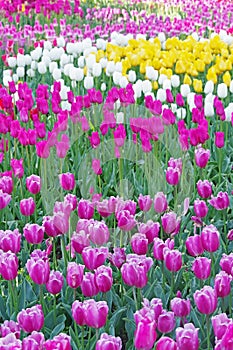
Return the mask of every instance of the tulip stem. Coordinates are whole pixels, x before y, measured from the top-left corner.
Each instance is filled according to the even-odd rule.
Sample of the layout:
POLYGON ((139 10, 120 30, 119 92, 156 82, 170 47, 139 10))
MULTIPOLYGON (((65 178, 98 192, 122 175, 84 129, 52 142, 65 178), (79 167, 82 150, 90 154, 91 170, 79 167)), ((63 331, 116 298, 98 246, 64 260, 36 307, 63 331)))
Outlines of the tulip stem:
POLYGON ((53 314, 54 320, 54 324, 56 324, 56 295, 54 295, 53 305, 54 311, 54 316, 53 314))
POLYGON ((56 271, 57 266, 56 251, 56 245, 55 238, 54 236, 52 241, 53 249, 53 262, 54 268, 56 271))
POLYGON ((136 287, 133 287, 133 299, 134 297, 135 307, 137 311, 138 309, 137 301, 136 292, 136 287))
POLYGON ((85 330, 83 325, 81 328, 82 330, 82 342, 81 340, 82 344, 82 350, 84 350, 85 349, 84 344, 84 334, 85 330))
POLYGON ((213 252, 210 252, 211 259, 212 271, 214 277, 215 275, 215 265, 214 256, 213 252))
POLYGON ((67 268, 67 258, 65 240, 65 235, 63 234, 61 238, 62 248, 62 253, 65 265, 65 268, 67 268))
POLYGON ((207 348, 208 350, 212 349, 210 347, 210 322, 209 315, 206 315, 206 319, 207 331, 207 348))
POLYGON ((229 299, 229 315, 231 319, 232 317, 232 287, 230 292, 229 299))
POLYGON ((171 279, 170 294, 170 300, 171 300, 173 296, 174 282, 174 272, 171 272, 171 279))
POLYGON ((220 148, 218 149, 218 153, 219 169, 219 185, 221 184, 222 176, 222 149, 220 148))

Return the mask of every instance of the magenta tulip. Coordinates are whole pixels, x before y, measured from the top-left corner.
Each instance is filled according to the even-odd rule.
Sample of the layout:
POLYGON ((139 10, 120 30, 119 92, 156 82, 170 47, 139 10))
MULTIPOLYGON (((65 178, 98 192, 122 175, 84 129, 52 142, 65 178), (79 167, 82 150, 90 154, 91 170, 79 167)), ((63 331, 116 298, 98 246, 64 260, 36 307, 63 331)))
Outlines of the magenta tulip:
POLYGON ((95 350, 111 350, 109 349, 116 350, 121 350, 122 348, 122 342, 120 337, 116 337, 111 335, 109 335, 106 333, 102 333, 99 340, 97 341, 95 350))
POLYGON ((199 196, 200 196, 205 199, 210 197, 212 194, 212 187, 211 183, 207 180, 199 180, 197 183, 197 189, 199 196))
POLYGON ((55 295, 61 292, 64 283, 64 279, 62 274, 60 271, 56 271, 52 270, 50 273, 49 278, 46 284, 46 288, 48 292, 54 295, 55 295))
POLYGON ((30 333, 34 331, 40 331, 43 326, 44 322, 44 316, 42 308, 42 306, 38 304, 30 308, 24 309, 18 313, 17 318, 17 320, 20 326, 23 330, 25 332, 30 333))
POLYGON ((69 262, 67 267, 67 271, 66 280, 69 287, 77 289, 81 284, 83 280, 84 272, 84 265, 78 264, 74 262, 69 262))
POLYGON ((184 328, 178 327, 176 330, 176 342, 179 350, 188 350, 186 349, 193 350, 198 350, 199 348, 198 329, 194 327, 195 326, 191 323, 188 323, 184 325, 184 328))
POLYGON ((217 305, 217 295, 215 291, 212 287, 208 286, 204 286, 201 290, 197 290, 194 294, 194 300, 198 310, 200 313, 208 315, 213 313, 216 309, 217 305))
POLYGON ((191 304, 189 299, 187 300, 180 298, 176 297, 171 300, 171 310, 174 312, 175 316, 183 318, 189 315, 191 310, 191 304))
POLYGON ((94 279, 95 279, 95 283, 99 291, 100 292, 104 293, 108 292, 111 288, 113 283, 112 270, 109 266, 104 266, 104 265, 99 267, 95 270, 94 279))
POLYGON ((182 253, 177 250, 170 250, 169 248, 165 248, 163 252, 164 256, 164 260, 166 268, 170 271, 175 272, 176 272, 180 270, 182 266, 182 253))
POLYGON ((202 231, 201 234, 202 245, 205 250, 209 252, 213 252, 217 251, 220 245, 220 235, 217 229, 214 225, 210 224, 212 225, 205 226, 202 231))
POLYGON ((205 257, 197 257, 194 261, 192 265, 192 269, 194 273, 197 278, 203 280, 209 278, 211 271, 211 259, 209 259, 205 257))
POLYGON ((163 192, 159 192, 155 195, 154 200, 154 208, 157 213, 162 213, 166 211, 168 206, 167 200, 165 194, 163 192))
POLYGON ((227 274, 225 271, 221 271, 215 276, 214 283, 214 288, 218 297, 222 297, 223 298, 230 294, 231 290, 231 286, 232 276, 227 274))
POLYGON ((31 197, 27 199, 22 199, 20 202, 20 212, 21 210, 22 215, 27 216, 29 216, 33 214, 36 208, 36 205, 32 197, 31 197))
POLYGON ((193 235, 195 236, 190 236, 186 239, 185 244, 189 255, 193 256, 194 257, 203 254, 204 250, 202 243, 202 240, 200 235, 193 235))
POLYGON ((169 311, 169 312, 164 310, 160 316, 158 317, 157 326, 158 330, 162 333, 169 333, 174 329, 175 325, 175 317, 174 313, 169 311))
POLYGON ((44 231, 45 231, 44 227, 40 226, 37 224, 26 224, 24 228, 23 227, 23 232, 26 239, 30 244, 39 244, 43 241, 44 237, 44 231))
POLYGON ((33 174, 33 175, 30 176, 26 178, 26 184, 27 190, 31 193, 35 195, 36 194, 40 192, 41 188, 41 180, 39 176, 33 174))
POLYGON ((147 239, 145 234, 139 233, 135 233, 131 238, 131 246, 134 253, 140 255, 144 255, 147 253, 148 247, 148 239, 147 239))
POLYGON ((156 348, 156 350, 175 350, 179 349, 177 347, 177 343, 172 339, 168 337, 164 336, 162 337, 161 337, 157 343, 156 348))

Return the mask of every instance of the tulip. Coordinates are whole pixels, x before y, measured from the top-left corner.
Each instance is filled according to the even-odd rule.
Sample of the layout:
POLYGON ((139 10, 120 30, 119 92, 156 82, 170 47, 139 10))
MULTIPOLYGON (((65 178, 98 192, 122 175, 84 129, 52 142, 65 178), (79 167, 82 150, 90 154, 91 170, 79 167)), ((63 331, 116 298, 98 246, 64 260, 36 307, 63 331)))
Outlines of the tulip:
POLYGON ((154 208, 157 213, 162 213, 167 210, 168 205, 166 197, 164 193, 163 192, 159 192, 155 195, 154 200, 154 208))
POLYGON ((10 195, 12 193, 13 189, 13 181, 11 176, 4 176, 0 178, 0 190, 3 190, 1 191, 10 195))
POLYGON ((84 232, 86 231, 81 230, 80 232, 74 232, 71 238, 71 245, 73 250, 78 253, 81 254, 84 248, 89 246, 90 245, 90 241, 88 235, 84 232))
POLYGON ((194 202, 194 211, 196 216, 202 218, 206 216, 208 212, 208 208, 205 202, 205 201, 197 199, 194 202))
POLYGON ((67 191, 72 191, 74 189, 75 185, 75 179, 74 174, 70 173, 62 173, 64 174, 60 174, 59 177, 60 184, 63 189, 67 191))
POLYGON ((27 262, 26 265, 27 270, 30 276, 34 283, 41 285, 44 284, 48 281, 50 272, 50 268, 49 261, 47 257, 44 252, 43 252, 38 249, 33 251, 30 258, 27 262))
POLYGON ((178 327, 176 330, 176 342, 179 350, 184 350, 188 349, 193 350, 197 350, 199 349, 198 330, 192 323, 189 323, 184 325, 184 328, 178 327))
POLYGON ((136 222, 133 215, 131 215, 129 210, 122 210, 121 212, 120 210, 116 216, 118 222, 118 226, 121 230, 125 231, 129 231, 133 229, 136 224, 136 222))
POLYGON ((10 202, 12 197, 11 196, 10 194, 6 193, 4 193, 0 188, 0 210, 4 209, 10 202))
POLYGON ((101 292, 105 293, 107 292, 111 289, 113 282, 112 274, 112 270, 110 267, 106 266, 99 266, 95 271, 95 276, 94 274, 95 282, 95 283, 100 293, 101 292))
POLYGON ((30 333, 34 331, 40 331, 43 326, 44 322, 44 316, 41 305, 36 305, 30 308, 24 309, 18 313, 17 317, 17 321, 24 332, 30 333))
POLYGON ((148 195, 143 196, 141 193, 138 198, 138 203, 140 210, 146 212, 150 210, 152 203, 153 202, 150 196, 148 195))
POLYGON ((217 229, 214 225, 209 225, 204 227, 201 233, 201 237, 202 245, 205 250, 209 252, 213 252, 217 251, 220 245, 220 235, 217 229))
POLYGON ((54 221, 54 217, 48 216, 44 216, 43 218, 43 222, 42 226, 44 229, 46 234, 51 237, 55 237, 61 234, 60 230, 59 229, 55 224, 54 221))
POLYGON ((87 247, 82 250, 82 257, 85 265, 89 270, 93 270, 104 264, 105 260, 107 259, 108 253, 108 248, 106 247, 95 248, 89 247, 87 247))
POLYGON ((220 191, 217 195, 217 197, 212 197, 209 201, 210 204, 217 210, 222 210, 226 209, 230 206, 230 202, 229 197, 227 192, 224 192, 220 191))
POLYGON ((89 138, 92 148, 97 148, 100 143, 100 138, 98 132, 99 131, 94 131, 96 132, 92 132, 91 138, 90 136, 89 138))
POLYGON ((230 294, 231 290, 231 286, 232 276, 228 275, 225 271, 221 271, 215 276, 214 283, 214 288, 218 297, 222 297, 223 298, 230 294))
POLYGON ((49 278, 46 284, 46 288, 48 292, 54 295, 60 293, 63 286, 64 280, 63 276, 61 272, 52 270, 50 273, 49 278))
POLYGON ((35 195, 36 194, 40 192, 41 186, 41 180, 39 176, 35 175, 32 175, 26 178, 26 184, 27 190, 31 193, 35 195))
POLYGON ((178 184, 180 180, 181 173, 178 167, 172 168, 174 167, 168 167, 166 171, 166 180, 168 183, 169 184, 174 186, 178 185, 178 184))
POLYGON ((94 208, 93 204, 90 201, 82 199, 79 201, 78 208, 78 216, 82 219, 91 219, 93 217, 94 213, 94 208))
POLYGON ((212 192, 212 187, 211 183, 207 180, 201 181, 203 180, 199 180, 197 183, 197 189, 199 196, 200 196, 205 199, 211 196, 212 192))
POLYGON ((22 349, 22 345, 21 340, 17 339, 15 335, 16 334, 11 333, 2 338, 0 338, 0 348, 5 349, 9 349, 20 350, 22 349))
POLYGON ((158 318, 157 326, 158 330, 162 333, 169 333, 174 329, 175 325, 175 316, 173 312, 171 312, 163 311, 158 318))
POLYGON ((35 202, 31 196, 30 198, 26 199, 22 199, 20 202, 20 208, 21 214, 25 216, 29 216, 33 214, 36 208, 36 206, 35 202))
POLYGON ((97 341, 95 350, 106 350, 110 349, 117 350, 121 350, 122 348, 122 342, 120 337, 116 337, 111 335, 109 335, 106 333, 102 333, 99 340, 97 341))
POLYGON ((139 233, 135 233, 131 238, 131 246, 134 253, 140 255, 144 255, 147 253, 148 247, 148 239, 147 239, 145 234, 139 233))
POLYGON ((13 280, 16 278, 18 271, 18 259, 15 253, 9 251, 7 252, 1 252, 0 255, 0 273, 5 280, 13 280))
POLYGON ((194 300, 196 305, 199 312, 203 314, 208 315, 212 313, 216 310, 217 304, 217 295, 215 291, 212 287, 208 286, 204 286, 201 290, 197 290, 194 294, 194 300))
POLYGON ((90 300, 85 300, 83 304, 83 308, 85 313, 86 324, 88 327, 97 328, 97 329, 102 327, 106 324, 108 312, 108 306, 106 302, 105 301, 101 301, 97 302, 92 299, 88 299, 90 300))
POLYGON ((4 231, 0 230, 0 249, 1 249, 5 252, 10 251, 14 253, 18 253, 19 252, 21 248, 20 243, 21 245, 21 235, 18 230, 19 229, 12 230, 14 231, 8 230, 4 231))
POLYGON ((176 297, 171 300, 171 309, 174 313, 175 316, 183 318, 189 315, 191 310, 191 304, 189 299, 187 300, 176 297))
POLYGON ((110 254, 109 259, 111 263, 119 269, 126 260, 126 256, 125 252, 126 248, 115 247, 114 249, 113 247, 113 253, 110 254))
POLYGON ((175 272, 179 271, 181 269, 182 265, 182 253, 177 250, 170 250, 169 248, 165 248, 163 252, 164 256, 164 260, 166 268, 170 271, 175 272))
POLYGON ((195 151, 195 161, 197 166, 201 168, 205 168, 207 164, 210 157, 210 150, 202 148, 200 145, 195 151))
POLYGON ((223 313, 216 315, 211 318, 213 328, 214 332, 214 335, 218 338, 216 339, 221 339, 225 333, 228 326, 231 321, 232 320, 227 317, 226 313, 223 313))
POLYGON ((145 223, 141 223, 139 227, 139 232, 145 235, 148 241, 148 244, 152 243, 154 239, 154 238, 158 237, 160 229, 160 225, 158 222, 154 222, 151 220, 150 220, 145 223))
POLYGON ((44 335, 43 333, 34 331, 33 332, 22 340, 22 345, 24 350, 34 350, 38 349, 43 348, 45 340, 44 335))
POLYGON ((125 128, 123 124, 119 124, 115 130, 113 131, 114 141, 116 147, 121 147, 125 144, 124 143, 126 136, 126 132, 125 128))
POLYGON ((44 233, 45 229, 37 224, 26 224, 24 228, 23 227, 23 232, 26 239, 30 244, 39 244, 43 241, 44 237, 44 233))
POLYGON ((74 262, 69 262, 67 267, 67 271, 66 280, 68 285, 72 288, 78 288, 81 284, 83 280, 84 272, 84 265, 78 264, 74 262))
POLYGON ((177 216, 175 212, 171 212, 164 214, 161 218, 161 220, 163 229, 166 234, 170 234, 174 233, 177 229, 180 223, 180 222, 177 218, 177 216))
POLYGON ((164 336, 162 337, 161 337, 157 343, 156 348, 156 350, 176 350, 178 349, 177 346, 176 342, 172 339, 168 337, 164 336))
POLYGON ((220 265, 223 271, 224 271, 228 274, 231 275, 229 274, 233 275, 233 253, 228 254, 230 255, 223 254, 221 259, 220 261, 220 265))
POLYGON ((11 333, 15 333, 14 334, 18 340, 20 337, 20 327, 18 323, 12 320, 6 320, 0 325, 0 329, 1 337, 5 337, 7 335, 11 333))
POLYGON ((140 349, 149 350, 153 348, 155 340, 157 335, 155 330, 156 324, 155 320, 149 319, 142 319, 137 325, 136 330, 134 336, 134 344, 136 349, 140 349))
POLYGON ((215 144, 217 148, 223 148, 224 146, 224 132, 215 132, 215 144))
POLYGON ((155 238, 154 241, 153 251, 153 255, 156 260, 164 260, 164 255, 163 253, 164 249, 166 246, 163 240, 159 238, 155 238))
POLYGON ((194 273, 197 278, 202 280, 206 279, 210 276, 211 270, 211 259, 209 259, 205 257, 197 257, 194 261, 192 265, 192 269, 194 273))
POLYGON ((201 236, 199 235, 193 235, 195 236, 190 236, 186 239, 185 244, 189 255, 194 256, 194 257, 199 255, 203 254, 204 250, 203 245, 202 247, 202 243, 201 236))
POLYGON ((88 231, 90 240, 95 244, 100 246, 108 242, 110 235, 108 227, 103 220, 102 222, 97 221, 93 221, 88 227, 88 231))
POLYGON ((77 300, 75 300, 72 305, 72 315, 74 319, 74 320, 78 325, 82 326, 86 324, 85 313, 83 307, 83 303, 77 300))
POLYGON ((81 284, 81 288, 82 294, 86 297, 92 297, 98 294, 99 292, 99 290, 96 284, 95 280, 95 276, 94 274, 90 272, 86 272, 84 276, 81 284))
POLYGON ((55 336, 52 340, 48 340, 44 342, 44 350, 52 350, 58 348, 61 350, 72 350, 71 343, 71 337, 68 335, 64 333, 60 333, 59 335, 55 336))
POLYGON ((217 350, 223 350, 221 349, 227 350, 231 350, 233 346, 233 336, 232 338, 233 330, 233 322, 232 322, 228 324, 225 332, 219 343, 216 344, 219 345, 214 348, 217 350))
POLYGON ((14 176, 20 178, 22 178, 24 174, 23 159, 18 160, 16 159, 11 159, 10 165, 11 165, 13 172, 14 176))

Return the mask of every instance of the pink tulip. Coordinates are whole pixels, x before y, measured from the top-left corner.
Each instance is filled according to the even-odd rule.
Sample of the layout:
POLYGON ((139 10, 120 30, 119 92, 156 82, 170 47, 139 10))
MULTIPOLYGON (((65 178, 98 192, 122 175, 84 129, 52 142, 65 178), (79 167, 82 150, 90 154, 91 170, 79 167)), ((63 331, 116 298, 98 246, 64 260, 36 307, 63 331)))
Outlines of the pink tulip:
POLYGON ((18 253, 20 251, 21 247, 21 234, 20 234, 18 229, 14 229, 13 231, 9 230, 3 231, 4 230, 0 230, 0 249, 1 249, 5 252, 10 251, 14 253, 18 253))
POLYGON ((200 235, 193 235, 195 236, 190 236, 186 239, 185 244, 189 255, 194 256, 194 257, 200 255, 204 253, 204 249, 202 244, 202 240, 200 235))
POLYGON ((126 256, 125 252, 126 248, 115 247, 114 249, 113 247, 113 253, 110 254, 109 259, 111 263, 119 269, 126 260, 126 256))
POLYGON ((199 196, 200 196, 205 199, 210 197, 212 193, 212 187, 211 183, 207 180, 199 180, 197 183, 197 189, 199 196))
POLYGON ((158 222, 154 222, 151 220, 150 220, 145 223, 141 223, 139 227, 139 232, 145 235, 148 241, 148 244, 152 243, 154 239, 154 238, 158 237, 160 229, 160 225, 158 222))
POLYGON ((224 271, 228 274, 233 276, 233 253, 228 254, 230 255, 223 254, 221 259, 220 261, 220 265, 223 271, 224 271))
POLYGON ((95 276, 94 274, 95 279, 95 283, 99 291, 100 292, 104 293, 108 292, 111 288, 113 283, 112 270, 110 267, 106 266, 99 266, 95 271, 95 276))
POLYGON ((81 284, 83 280, 84 272, 84 265, 78 264, 74 262, 69 262, 67 267, 67 271, 66 280, 68 285, 72 288, 78 288, 81 284))
POLYGON ((23 159, 18 160, 16 159, 11 159, 11 162, 10 162, 13 172, 14 176, 18 178, 22 178, 24 174, 23 159))
POLYGON ((59 175, 59 179, 61 187, 65 190, 68 191, 72 191, 74 189, 75 185, 75 179, 74 174, 67 172, 69 173, 64 173, 59 175))
POLYGON ((177 216, 175 212, 169 212, 165 214, 161 217, 162 227, 163 229, 166 234, 171 234, 175 232, 179 226, 181 220, 177 219, 177 216))
POLYGON ((12 198, 10 194, 6 193, 4 193, 0 188, 0 210, 4 209, 10 202, 12 198))
POLYGON ((111 335, 109 335, 106 333, 102 333, 99 340, 97 341, 95 350, 106 350, 110 349, 117 350, 121 350, 122 348, 122 342, 120 337, 116 337, 111 335))
POLYGON ((25 332, 30 333, 34 331, 40 331, 43 326, 44 322, 44 316, 43 312, 42 307, 41 305, 36 305, 30 308, 24 309, 18 313, 17 318, 17 320, 20 326, 23 330, 25 332))
POLYGON ((209 201, 210 204, 217 210, 222 210, 226 209, 230 206, 230 202, 229 197, 227 193, 228 192, 222 192, 222 191, 217 194, 217 197, 212 197, 209 201))
POLYGON ((78 253, 81 254, 84 248, 89 246, 90 245, 90 241, 88 236, 83 229, 79 232, 74 232, 71 238, 71 245, 73 250, 78 253))
POLYGON ((156 348, 158 350, 176 350, 178 349, 177 346, 176 342, 172 339, 168 337, 164 336, 162 337, 161 337, 157 343, 156 348))
POLYGON ((54 337, 53 339, 45 341, 43 347, 44 350, 52 350, 56 348, 58 348, 61 350, 72 350, 71 343, 71 337, 68 335, 64 333, 60 333, 60 334, 54 337))
POLYGON ((28 224, 30 223, 26 224, 24 228, 23 227, 23 232, 26 239, 30 244, 39 244, 43 241, 45 229, 37 224, 28 224))
POLYGON ((89 237, 91 241, 95 244, 100 246, 108 242, 110 235, 108 227, 105 223, 104 221, 98 222, 100 221, 93 221, 93 222, 89 224, 88 229, 89 237))
POLYGON ((79 218, 84 219, 91 219, 93 217, 94 213, 94 207, 92 203, 88 200, 81 199, 79 202, 78 207, 78 214, 79 218))
POLYGON ((16 337, 18 340, 20 337, 20 327, 18 323, 12 320, 5 320, 0 326, 1 337, 4 337, 9 334, 13 333, 16 337))
POLYGON ((22 215, 26 216, 30 216, 35 212, 36 206, 34 199, 31 197, 27 199, 22 199, 20 202, 20 210, 22 215))
POLYGON ((178 167, 172 168, 174 167, 168 167, 166 171, 166 179, 167 183, 174 186, 178 185, 178 184, 180 180, 181 175, 180 171, 178 167))
POLYGON ((194 273, 197 278, 202 280, 206 279, 210 276, 211 270, 211 259, 209 259, 205 257, 197 257, 194 261, 192 265, 192 269, 194 273))
POLYGON ((40 285, 43 284, 47 283, 48 279, 49 279, 50 269, 49 261, 47 255, 46 257, 46 252, 45 252, 38 249, 32 252, 31 255, 26 264, 26 267, 30 277, 33 281, 35 283, 40 285))
POLYGON ((232 276, 227 274, 225 271, 221 271, 215 276, 214 283, 214 288, 218 297, 222 297, 223 298, 230 294, 231 290, 231 286, 232 276))
POLYGON ((35 195, 36 194, 40 192, 41 186, 41 180, 39 176, 35 175, 32 175, 26 178, 26 184, 27 190, 31 193, 35 195))
POLYGON ((85 266, 90 270, 94 270, 100 266, 104 264, 108 256, 109 252, 107 247, 94 248, 90 247, 85 247, 82 251, 82 256, 85 266))
POLYGON ((153 201, 152 200, 150 196, 148 195, 143 196, 141 193, 138 198, 138 203, 140 210, 144 211, 145 212, 149 211, 151 207, 153 201))
POLYGON ((214 332, 214 335, 218 338, 216 339, 221 339, 225 333, 227 328, 227 327, 231 321, 232 320, 227 317, 226 313, 223 313, 216 315, 211 318, 213 328, 214 332))
POLYGON ((133 215, 129 213, 131 212, 127 210, 121 210, 123 211, 119 211, 116 216, 118 222, 118 226, 121 230, 125 231, 129 231, 133 229, 136 224, 136 221, 133 215))
POLYGON ((97 175, 101 175, 102 173, 102 169, 100 164, 101 164, 99 159, 96 159, 96 158, 92 160, 92 168, 95 174, 97 175))
POLYGON ((215 291, 212 287, 208 286, 204 286, 201 290, 197 290, 194 294, 194 300, 198 310, 200 313, 208 315, 213 313, 216 309, 217 305, 217 296, 215 291))
POLYGON ((174 312, 175 316, 183 318, 189 315, 191 311, 191 304, 189 299, 187 300, 180 298, 176 297, 171 300, 171 310, 174 312))
POLYGON ((156 260, 160 260, 160 261, 164 260, 164 252, 163 254, 164 249, 166 246, 163 240, 159 238, 154 238, 153 255, 156 260))
POLYGON ((60 271, 56 271, 52 270, 50 273, 49 278, 46 284, 46 288, 48 292, 54 295, 55 295, 61 292, 64 283, 64 279, 62 274, 60 271))
POLYGON ((173 312, 169 312, 164 310, 162 313, 158 318, 157 326, 158 330, 162 333, 169 333, 174 329, 175 325, 175 316, 173 312))
POLYGON ((18 268, 19 264, 18 263, 18 259, 15 253, 9 251, 7 252, 1 252, 0 255, 0 274, 2 275, 3 279, 10 281, 15 279, 18 273, 18 268))
POLYGON ((141 349, 148 350, 152 349, 157 336, 156 334, 155 327, 156 329, 156 324, 155 320, 146 318, 148 319, 142 319, 137 325, 136 330, 134 336, 134 345, 136 349, 141 349))
POLYGON ((217 251, 220 245, 220 235, 217 229, 214 225, 210 224, 212 225, 205 226, 202 231, 201 234, 202 245, 205 250, 209 252, 213 252, 217 251))
POLYGON ((176 272, 180 270, 182 266, 182 253, 177 250, 170 250, 169 248, 165 248, 163 252, 164 256, 164 260, 166 268, 170 271, 175 272, 176 272))
POLYGON ((83 307, 85 314, 86 325, 89 327, 95 328, 97 329, 102 327, 106 324, 108 312, 108 306, 106 302, 107 301, 101 301, 97 302, 92 299, 88 299, 90 300, 85 300, 83 304, 83 307))
POLYGON ((196 216, 201 218, 205 217, 208 213, 208 208, 205 202, 205 201, 197 199, 194 202, 194 211, 196 216))
POLYGON ((154 200, 154 208, 157 213, 162 213, 167 210, 168 205, 166 197, 164 193, 163 192, 159 192, 155 195, 154 200))
POLYGON ((135 233, 131 238, 131 246, 134 253, 140 255, 144 255, 147 253, 148 247, 148 239, 147 239, 145 234, 139 233, 135 233))
POLYGON ((224 146, 224 132, 215 132, 215 144, 217 148, 223 148, 224 146))
POLYGON ((98 294, 99 292, 99 290, 96 284, 95 280, 95 276, 94 274, 90 272, 86 272, 83 277, 83 280, 81 284, 81 288, 82 294, 86 297, 92 297, 98 294))
POLYGON ((178 327, 176 330, 176 342, 179 350, 188 350, 186 349, 194 350, 198 350, 199 348, 198 329, 194 327, 195 326, 191 323, 188 323, 184 325, 184 328, 178 327))
POLYGON ((3 193, 11 194, 13 190, 13 181, 11 176, 2 176, 4 177, 0 177, 0 191, 1 189, 3 193))

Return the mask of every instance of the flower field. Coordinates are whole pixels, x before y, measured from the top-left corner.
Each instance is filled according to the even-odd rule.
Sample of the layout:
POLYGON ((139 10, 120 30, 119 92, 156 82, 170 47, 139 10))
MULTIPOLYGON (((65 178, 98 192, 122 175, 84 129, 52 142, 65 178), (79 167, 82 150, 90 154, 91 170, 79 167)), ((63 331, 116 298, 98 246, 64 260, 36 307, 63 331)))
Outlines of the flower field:
POLYGON ((0 0, 0 274, 0 349, 47 350, 151 350, 233 350, 233 67, 233 1, 167 0, 72 1, 66 0, 0 0))

